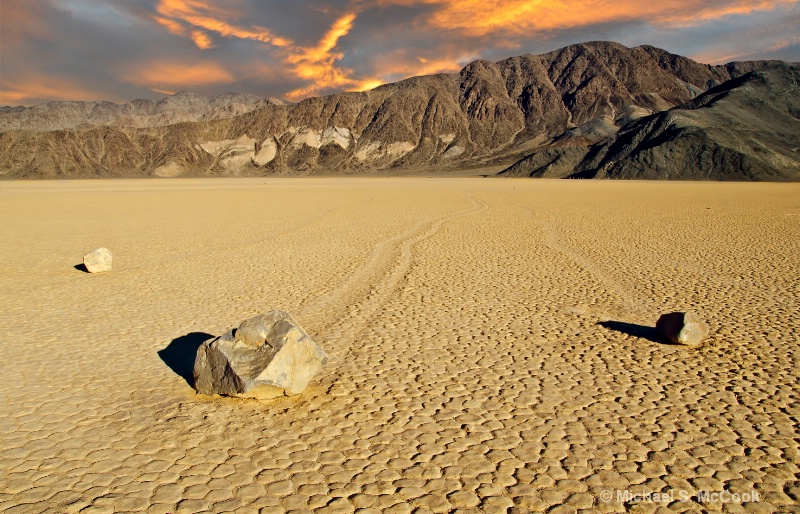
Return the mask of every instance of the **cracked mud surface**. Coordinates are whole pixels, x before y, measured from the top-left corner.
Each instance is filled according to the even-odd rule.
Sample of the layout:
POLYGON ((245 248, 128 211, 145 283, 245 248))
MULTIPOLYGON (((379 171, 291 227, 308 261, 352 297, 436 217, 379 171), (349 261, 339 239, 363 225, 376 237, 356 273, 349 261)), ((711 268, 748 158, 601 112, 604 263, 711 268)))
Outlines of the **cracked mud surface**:
POLYGON ((0 183, 0 346, 0 511, 7 512, 529 512, 677 511, 799 512, 800 492, 800 187, 796 185, 638 182, 418 179, 181 180, 0 183), (332 360, 301 396, 266 402, 197 396, 181 374, 199 342, 272 307, 287 310, 327 350, 332 360), (692 309, 712 326, 708 339, 697 349, 662 344, 648 335, 660 313, 692 309), (604 500, 605 491, 688 492, 690 499, 640 504, 604 500), (104 245, 114 253, 113 272, 87 275, 74 267, 85 253, 104 245), (759 502, 699 502, 697 491, 758 492, 759 502))

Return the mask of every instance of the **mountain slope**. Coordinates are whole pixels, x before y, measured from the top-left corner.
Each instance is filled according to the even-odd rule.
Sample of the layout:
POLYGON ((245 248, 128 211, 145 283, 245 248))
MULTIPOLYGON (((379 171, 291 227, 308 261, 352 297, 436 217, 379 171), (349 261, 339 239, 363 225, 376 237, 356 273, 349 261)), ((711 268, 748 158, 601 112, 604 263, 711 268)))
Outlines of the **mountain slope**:
POLYGON ((582 151, 615 135, 619 128, 647 116, 687 103, 711 86, 718 85, 770 63, 741 63, 725 66, 708 66, 650 47, 628 48, 615 43, 596 42, 570 46, 542 55, 524 55, 497 62, 475 61, 456 74, 415 77, 360 93, 346 93, 311 99, 293 105, 268 104, 246 113, 214 119, 139 128, 110 124, 82 129, 54 131, 8 130, 0 133, 0 174, 6 177, 233 175, 352 173, 407 167, 453 167, 515 161, 537 148, 573 147, 569 162, 583 161, 582 151))
POLYGON ((501 173, 508 175, 559 178, 626 178, 716 180, 800 180, 800 68, 791 65, 768 63, 765 67, 719 85, 692 100, 675 108, 627 123, 615 134, 592 145, 566 145, 543 148, 521 160, 501 173))

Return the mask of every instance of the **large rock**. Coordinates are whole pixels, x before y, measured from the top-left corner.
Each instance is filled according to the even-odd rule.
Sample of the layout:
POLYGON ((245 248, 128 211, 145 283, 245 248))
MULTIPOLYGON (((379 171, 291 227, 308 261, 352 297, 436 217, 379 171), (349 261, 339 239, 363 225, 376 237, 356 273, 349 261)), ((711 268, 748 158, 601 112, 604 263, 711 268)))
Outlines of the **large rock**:
POLYGON ((656 328, 661 335, 673 343, 691 346, 698 346, 709 333, 709 326, 696 314, 692 312, 674 312, 660 316, 656 324, 656 328))
POLYGON ((198 393, 257 398, 274 398, 284 393, 292 395, 302 392, 327 361, 328 357, 322 348, 315 343, 288 313, 278 310, 273 310, 244 321, 240 325, 221 336, 204 342, 198 350, 194 367, 194 384, 198 393))
POLYGON ((112 267, 112 254, 107 248, 103 247, 95 250, 87 254, 83 257, 83 263, 86 269, 89 273, 93 273, 111 271, 112 267))

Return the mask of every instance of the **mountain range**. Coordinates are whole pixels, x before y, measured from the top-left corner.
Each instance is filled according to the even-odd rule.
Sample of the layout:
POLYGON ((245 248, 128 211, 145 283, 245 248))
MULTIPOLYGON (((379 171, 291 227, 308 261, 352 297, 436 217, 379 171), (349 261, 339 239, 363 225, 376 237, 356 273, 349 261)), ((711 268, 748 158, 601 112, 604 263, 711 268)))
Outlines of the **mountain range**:
POLYGON ((711 66, 649 46, 630 48, 611 42, 593 42, 569 46, 546 54, 517 56, 497 62, 474 61, 457 73, 414 77, 366 91, 312 98, 296 103, 232 93, 208 98, 183 92, 158 102, 138 100, 122 105, 105 102, 53 102, 29 108, 0 107, 0 176, 8 178, 39 178, 137 176, 236 176, 391 173, 398 170, 417 169, 445 173, 467 167, 496 166, 502 175, 560 178, 611 178, 749 180, 800 180, 800 64, 777 61, 750 61, 711 66))
POLYGON ((117 104, 107 101, 54 101, 28 108, 22 107, 0 107, 0 132, 15 130, 50 131, 70 129, 83 129, 104 126, 112 126, 137 128, 166 126, 182 122, 206 121, 228 118, 251 111, 269 104, 286 105, 290 103, 277 98, 262 98, 252 94, 236 93, 228 93, 207 97, 192 92, 180 92, 156 102, 149 100, 139 99, 123 104, 117 104))

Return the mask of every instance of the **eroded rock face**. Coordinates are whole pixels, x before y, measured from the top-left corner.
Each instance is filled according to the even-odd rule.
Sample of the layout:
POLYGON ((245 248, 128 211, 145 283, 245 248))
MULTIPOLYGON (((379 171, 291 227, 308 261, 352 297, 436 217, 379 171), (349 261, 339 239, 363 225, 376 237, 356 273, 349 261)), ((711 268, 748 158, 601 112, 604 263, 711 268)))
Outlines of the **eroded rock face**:
POLYGON ((691 346, 698 346, 709 333, 709 326, 696 314, 692 312, 674 312, 660 316, 656 324, 656 328, 661 335, 673 343, 691 346))
POLYGON ((90 273, 94 273, 111 271, 112 267, 112 254, 107 248, 101 247, 87 254, 83 258, 83 263, 86 269, 90 273))
POLYGON ((194 386, 199 393, 210 395, 217 394, 231 396, 257 398, 274 398, 285 393, 291 395, 298 394, 304 390, 310 381, 322 368, 328 359, 327 354, 305 332, 289 314, 280 310, 274 310, 243 321, 240 325, 221 336, 204 342, 198 350, 194 367, 194 386))

